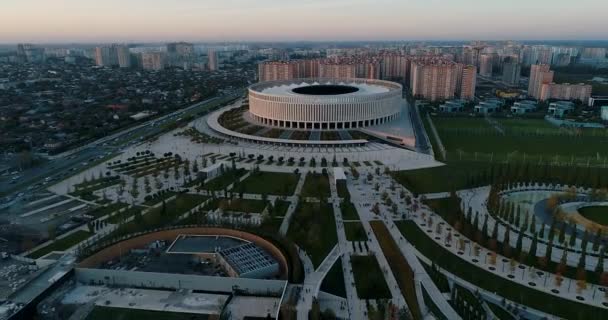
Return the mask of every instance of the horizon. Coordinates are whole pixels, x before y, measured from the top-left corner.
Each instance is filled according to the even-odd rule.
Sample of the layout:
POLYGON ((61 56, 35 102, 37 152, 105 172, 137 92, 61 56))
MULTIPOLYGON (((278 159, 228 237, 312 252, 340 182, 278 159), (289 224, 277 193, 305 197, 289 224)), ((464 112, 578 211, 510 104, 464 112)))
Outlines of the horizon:
POLYGON ((602 15, 608 8, 608 3, 592 0, 580 0, 575 7, 565 1, 536 0, 532 3, 522 0, 515 0, 508 3, 489 3, 477 0, 445 1, 427 1, 417 0, 404 3, 396 3, 390 0, 381 0, 371 3, 361 0, 315 0, 305 3, 292 1, 266 0, 255 2, 240 0, 208 1, 180 0, 169 2, 158 0, 109 0, 102 3, 71 0, 48 1, 38 0, 5 0, 0 15, 0 44, 26 43, 76 43, 144 42, 156 43, 177 39, 192 42, 304 42, 419 41, 471 41, 466 39, 486 39, 490 41, 512 40, 517 41, 581 41, 586 38, 601 41, 608 40, 602 15))

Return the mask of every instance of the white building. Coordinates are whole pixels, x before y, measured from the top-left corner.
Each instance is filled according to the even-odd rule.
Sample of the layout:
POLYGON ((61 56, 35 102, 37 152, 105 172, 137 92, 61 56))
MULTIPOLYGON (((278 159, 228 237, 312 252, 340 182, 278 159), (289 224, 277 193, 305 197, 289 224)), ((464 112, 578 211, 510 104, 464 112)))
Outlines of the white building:
POLYGON ((608 106, 602 106, 601 109, 601 116, 602 120, 608 121, 608 106))

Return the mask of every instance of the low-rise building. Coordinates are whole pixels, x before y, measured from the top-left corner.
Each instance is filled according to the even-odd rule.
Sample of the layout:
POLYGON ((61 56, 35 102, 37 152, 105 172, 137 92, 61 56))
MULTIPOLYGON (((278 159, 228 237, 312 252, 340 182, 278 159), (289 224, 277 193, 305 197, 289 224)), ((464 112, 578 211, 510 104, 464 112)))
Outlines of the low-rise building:
POLYGON ((439 106, 439 111, 442 112, 447 113, 458 112, 462 112, 464 109, 465 101, 459 100, 451 100, 447 101, 443 104, 439 106))
POLYGON ((608 121, 608 106, 602 106, 601 109, 601 119, 607 121, 608 121))
POLYGON ((556 101, 558 102, 554 102, 550 103, 548 110, 548 114, 555 117, 563 117, 568 114, 572 113, 573 110, 574 112, 575 107, 573 102, 567 101, 556 101))
POLYGON ((503 102, 501 100, 495 99, 490 99, 479 103, 479 104, 474 107, 474 111, 475 113, 488 114, 498 112, 502 106, 503 102))
POLYGON ((532 112, 536 110, 538 106, 537 102, 532 100, 522 100, 524 101, 519 101, 514 103, 512 107, 510 109, 511 112, 515 114, 524 114, 532 112))

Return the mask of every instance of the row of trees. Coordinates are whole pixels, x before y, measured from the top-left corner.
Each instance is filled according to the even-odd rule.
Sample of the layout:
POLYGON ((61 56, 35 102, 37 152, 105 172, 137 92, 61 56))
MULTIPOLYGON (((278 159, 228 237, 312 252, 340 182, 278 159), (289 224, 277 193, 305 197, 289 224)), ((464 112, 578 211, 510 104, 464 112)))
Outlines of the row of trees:
MULTIPOLYGON (((567 265, 568 249, 566 245, 561 258, 557 264, 552 262, 553 241, 548 241, 546 250, 544 255, 538 256, 538 232, 533 233, 531 244, 528 251, 523 246, 524 232, 518 232, 515 247, 511 246, 511 233, 513 226, 507 222, 502 240, 498 237, 499 223, 495 223, 490 231, 488 225, 488 216, 486 215, 480 228, 480 217, 478 212, 473 213, 469 207, 466 215, 461 209, 460 200, 453 192, 448 203, 448 221, 456 231, 460 232, 466 237, 473 240, 478 244, 494 252, 500 253, 504 256, 515 260, 521 263, 559 274, 568 274, 581 280, 587 280, 586 263, 588 242, 584 239, 578 265, 574 270, 567 265)), ((605 285, 608 285, 608 273, 604 272, 604 261, 606 246, 601 246, 596 267, 591 279, 595 284, 606 281, 605 285)), ((549 231, 549 240, 555 236, 552 227, 549 231)), ((433 220, 428 220, 430 226, 433 220)))

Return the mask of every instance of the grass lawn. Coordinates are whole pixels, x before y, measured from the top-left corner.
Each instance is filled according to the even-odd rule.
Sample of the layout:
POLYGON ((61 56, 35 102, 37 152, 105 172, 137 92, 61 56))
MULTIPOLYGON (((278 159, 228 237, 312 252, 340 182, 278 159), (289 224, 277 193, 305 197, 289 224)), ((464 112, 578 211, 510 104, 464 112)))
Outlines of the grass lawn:
POLYGON ((245 174, 247 170, 241 168, 234 170, 228 170, 223 174, 211 180, 202 187, 209 190, 224 190, 228 186, 233 183, 239 178, 245 174))
POLYGON ((337 237, 336 228, 332 206, 326 203, 324 204, 316 203, 300 202, 297 207, 287 233, 287 237, 307 252, 315 266, 318 266, 337 243, 337 237))
POLYGON ((375 257, 373 256, 361 256, 353 255, 351 258, 351 263, 355 281, 355 285, 359 299, 391 299, 392 296, 384 277, 383 273, 375 257))
POLYGON ((204 320, 210 319, 208 315, 201 314, 183 313, 158 311, 142 310, 126 308, 120 308, 96 306, 92 311, 84 320, 104 320, 108 319, 119 320, 138 320, 142 319, 151 320, 204 320))
POLYGON ((581 215, 590 220, 603 225, 608 225, 608 206, 591 206, 587 207, 584 207, 577 210, 581 215))
POLYGON ((348 241, 367 241, 368 239, 365 230, 360 222, 346 222, 345 221, 344 226, 346 237, 348 241))
POLYGON ((346 298, 346 294, 344 278, 342 266, 342 260, 338 259, 336 262, 328 272, 321 284, 321 290, 328 293, 336 295, 341 297, 346 298))
POLYGON ((400 290, 406 301, 412 313, 414 319, 422 319, 422 317, 416 295, 415 282, 414 280, 415 276, 414 272, 401 252, 397 244, 382 221, 375 220, 377 221, 371 221, 370 224, 395 278, 400 290))
POLYGON ((342 215, 342 219, 345 220, 359 220, 359 216, 355 207, 353 203, 344 201, 340 205, 340 207, 342 215))
POLYGON ((328 176, 322 174, 316 173, 309 173, 306 177, 302 190, 301 195, 304 197, 321 197, 326 198, 331 196, 328 176))
POLYGON ((337 183, 336 187, 337 189, 337 193, 340 198, 350 198, 350 194, 346 185, 346 183, 340 182, 341 183, 337 183))
POLYGON ((247 199, 233 198, 230 202, 226 199, 218 199, 222 204, 226 210, 231 211, 253 213, 261 213, 267 205, 263 200, 247 199))
POLYGON ((253 173, 236 187, 235 191, 242 191, 246 193, 264 194, 273 195, 291 196, 294 192, 300 176, 293 173, 265 172, 259 171, 255 173, 253 173))
POLYGON ((34 259, 38 258, 47 254, 53 251, 63 251, 77 244, 93 235, 94 234, 88 231, 80 230, 75 232, 64 238, 58 239, 51 243, 29 254, 28 257, 34 259))
POLYGON ((391 172, 392 177, 408 189, 415 193, 421 194, 426 193, 442 192, 462 189, 467 187, 469 177, 482 171, 490 168, 490 164, 478 162, 466 162, 450 162, 444 166, 412 170, 391 172))
POLYGON ((112 224, 116 224, 126 220, 127 219, 132 216, 137 212, 141 212, 142 208, 142 207, 135 206, 123 211, 119 213, 117 213, 107 218, 105 221, 112 224))
POLYGON ((163 205, 152 209, 144 215, 136 215, 135 219, 125 224, 120 225, 113 233, 115 235, 127 234, 139 231, 166 226, 175 222, 178 217, 200 204, 206 201, 208 197, 200 195, 183 193, 185 194, 178 194, 175 199, 166 202, 163 210, 163 205))
POLYGON ((275 217, 273 218, 271 217, 263 220, 262 223, 259 228, 262 231, 272 234, 277 234, 279 230, 282 223, 283 219, 282 217, 275 217))
POLYGON ((608 141, 608 134, 586 129, 578 130, 575 134, 571 131, 554 127, 543 120, 535 119, 515 119, 497 120, 503 132, 492 126, 482 118, 434 117, 433 121, 441 139, 447 151, 448 160, 473 159, 488 161, 507 160, 520 160, 539 161, 543 158, 546 162, 549 158, 561 157, 563 161, 569 161, 574 154, 577 162, 586 164, 588 158, 593 163, 602 163, 608 155, 608 149, 604 147, 608 141))
POLYGON ((515 320, 517 319, 513 316, 502 307, 492 303, 487 303, 488 307, 491 309, 495 316, 499 318, 501 320, 515 320))
POLYGON ((443 268, 465 280, 492 292, 498 292, 503 296, 508 299, 563 318, 580 320, 589 319, 606 319, 606 310, 557 297, 510 281, 469 263, 454 255, 433 241, 411 221, 401 221, 397 224, 404 237, 409 241, 425 256, 439 265, 443 268))
POLYGON ((119 202, 114 202, 104 206, 97 207, 87 213, 87 215, 90 215, 96 218, 102 217, 113 212, 121 209, 128 206, 128 204, 127 203, 119 202))
POLYGON ((274 204, 275 214, 275 216, 284 216, 287 212, 288 208, 291 203, 289 201, 285 201, 277 199, 274 204))

